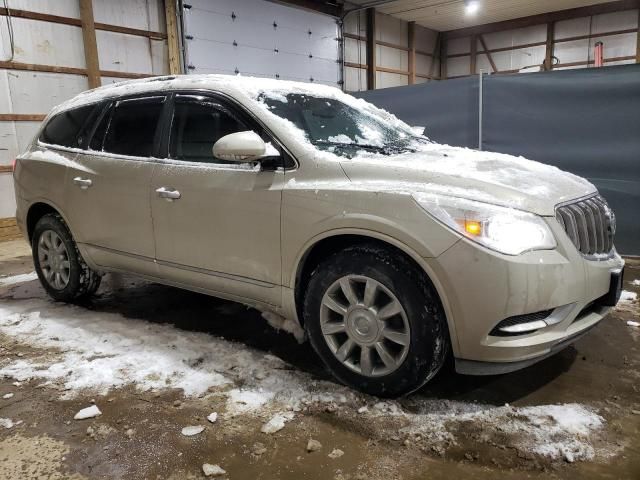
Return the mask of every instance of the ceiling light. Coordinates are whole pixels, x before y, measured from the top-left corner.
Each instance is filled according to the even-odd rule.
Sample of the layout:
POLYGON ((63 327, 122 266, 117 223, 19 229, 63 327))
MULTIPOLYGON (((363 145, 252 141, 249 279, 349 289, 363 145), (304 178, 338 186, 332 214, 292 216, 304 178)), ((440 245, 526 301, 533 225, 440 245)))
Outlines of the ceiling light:
POLYGON ((471 15, 475 14, 478 11, 479 7, 479 1, 477 0, 465 0, 465 10, 466 14, 471 15))

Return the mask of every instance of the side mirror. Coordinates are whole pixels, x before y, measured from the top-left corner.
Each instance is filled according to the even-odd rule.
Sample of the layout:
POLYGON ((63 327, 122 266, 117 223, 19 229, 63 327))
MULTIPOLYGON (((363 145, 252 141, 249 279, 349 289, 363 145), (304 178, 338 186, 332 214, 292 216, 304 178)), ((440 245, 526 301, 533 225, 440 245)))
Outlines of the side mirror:
POLYGON ((214 157, 222 160, 242 163, 245 162, 250 162, 258 160, 266 154, 267 150, 267 146, 260 136, 256 133, 252 131, 245 131, 229 134, 219 139, 214 145, 212 151, 214 157))

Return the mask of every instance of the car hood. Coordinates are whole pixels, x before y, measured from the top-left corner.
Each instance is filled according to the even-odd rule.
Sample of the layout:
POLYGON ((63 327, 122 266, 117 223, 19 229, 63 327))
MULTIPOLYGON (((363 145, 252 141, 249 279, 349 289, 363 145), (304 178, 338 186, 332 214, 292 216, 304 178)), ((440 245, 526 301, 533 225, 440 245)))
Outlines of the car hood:
POLYGON ((418 196, 422 194, 439 194, 496 204, 547 216, 554 216, 556 204, 597 192, 596 187, 585 179, 551 166, 510 155, 477 151, 465 148, 429 144, 420 146, 420 151, 389 156, 361 152, 352 159, 341 159, 341 165, 355 188, 411 193, 418 196))

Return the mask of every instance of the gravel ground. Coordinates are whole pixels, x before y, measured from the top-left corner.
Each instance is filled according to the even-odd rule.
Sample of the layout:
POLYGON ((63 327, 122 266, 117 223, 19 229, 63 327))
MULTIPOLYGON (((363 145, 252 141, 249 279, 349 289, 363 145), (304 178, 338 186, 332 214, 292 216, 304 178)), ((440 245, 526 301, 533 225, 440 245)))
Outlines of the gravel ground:
POLYGON ((464 478, 640 478, 640 356, 638 347, 640 312, 640 264, 630 262, 626 271, 624 301, 593 332, 558 354, 520 372, 494 377, 458 376, 449 364, 429 386, 406 398, 390 402, 363 395, 335 383, 307 344, 299 344, 292 335, 272 329, 258 312, 230 302, 122 276, 107 275, 96 298, 77 307, 49 301, 35 278, 27 245, 20 241, 0 243, 0 478, 74 478, 170 479, 205 478, 205 470, 214 478, 245 479, 419 479, 457 476, 464 478), (90 418, 74 419, 82 409, 90 418))

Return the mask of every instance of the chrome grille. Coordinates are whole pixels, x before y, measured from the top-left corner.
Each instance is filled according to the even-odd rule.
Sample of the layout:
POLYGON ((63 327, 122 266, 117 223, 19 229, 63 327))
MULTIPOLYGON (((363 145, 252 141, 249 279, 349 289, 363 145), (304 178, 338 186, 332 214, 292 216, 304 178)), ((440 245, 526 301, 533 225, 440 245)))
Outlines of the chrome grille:
POLYGON ((585 256, 591 256, 601 254, 607 254, 613 249, 613 239, 615 232, 615 216, 604 198, 600 194, 568 204, 564 204, 556 208, 556 218, 578 250, 585 256))

